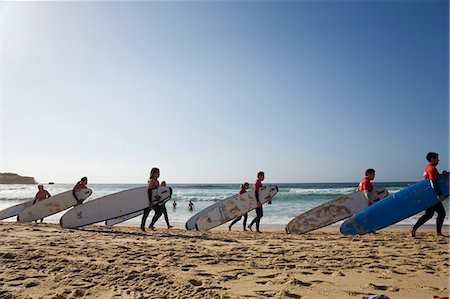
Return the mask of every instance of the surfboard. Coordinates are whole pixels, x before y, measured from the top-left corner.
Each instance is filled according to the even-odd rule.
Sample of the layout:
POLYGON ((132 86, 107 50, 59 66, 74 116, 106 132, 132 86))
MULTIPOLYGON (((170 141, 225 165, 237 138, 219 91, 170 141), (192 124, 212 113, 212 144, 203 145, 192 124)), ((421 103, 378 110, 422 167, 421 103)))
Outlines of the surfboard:
MULTIPOLYGON (((236 194, 232 196, 216 202, 212 205, 209 206, 202 210, 198 212, 193 216, 186 222, 185 227, 188 230, 192 230, 196 229, 196 223, 199 218, 206 213, 215 209, 220 206, 223 202, 231 199, 232 198, 238 198, 238 195, 236 194)), ((254 191, 249 191, 252 192, 254 191)))
MULTIPOLYGON (((60 220, 60 225, 65 228, 75 228, 104 221, 137 212, 146 208, 149 206, 147 187, 139 187, 104 196, 75 207, 64 214, 60 220)), ((172 193, 172 189, 166 185, 152 190, 152 198, 153 204, 157 204, 171 197, 172 193)))
MULTIPOLYGON (((431 186, 429 179, 419 182, 389 196, 385 199, 372 205, 349 218, 341 225, 340 232, 345 235, 361 235, 376 231, 396 223, 416 214, 437 203, 437 196, 435 191, 431 186)), ((445 172, 439 176, 438 183, 440 189, 444 196, 448 198, 449 192, 449 174, 445 172)))
POLYGON ((34 200, 30 200, 32 201, 28 201, 12 206, 7 208, 1 211, 0 212, 0 220, 6 219, 11 217, 16 216, 25 209, 31 206, 32 205, 34 200))
MULTIPOLYGON (((18 214, 18 222, 29 222, 37 220, 57 213, 65 210, 77 204, 77 201, 73 195, 72 189, 70 190, 53 196, 44 200, 42 200, 31 206, 25 209, 18 214)), ((92 190, 88 188, 76 190, 77 199, 78 198, 82 201, 89 197, 92 193, 92 190)))
MULTIPOLYGON (((142 210, 136 212, 118 217, 111 219, 105 221, 105 225, 108 226, 112 226, 123 222, 139 216, 143 214, 145 212, 142 210)), ((172 197, 168 197, 166 198, 161 200, 156 203, 158 205, 162 205, 169 201, 171 198, 172 197)))
MULTIPOLYGON (((255 193, 254 191, 249 191, 239 196, 237 195, 232 196, 215 204, 214 203, 214 208, 207 208, 201 211, 197 214, 193 216, 197 218, 194 229, 201 231, 205 231, 218 226, 247 213, 257 207, 257 203, 255 193)), ((263 204, 272 199, 278 191, 277 185, 267 185, 258 190, 259 201, 263 204)), ((187 224, 189 222, 191 226, 192 221, 188 221, 186 224, 186 228, 189 229, 187 224)))
MULTIPOLYGON (((364 195, 364 192, 359 191, 353 193, 347 194, 316 207, 297 216, 288 223, 285 229, 287 233, 298 234, 302 234, 327 226, 344 219, 368 207, 368 202, 364 195)), ((388 191, 383 188, 377 188, 373 190, 372 189, 371 198, 378 198, 383 199, 388 195, 388 191)))

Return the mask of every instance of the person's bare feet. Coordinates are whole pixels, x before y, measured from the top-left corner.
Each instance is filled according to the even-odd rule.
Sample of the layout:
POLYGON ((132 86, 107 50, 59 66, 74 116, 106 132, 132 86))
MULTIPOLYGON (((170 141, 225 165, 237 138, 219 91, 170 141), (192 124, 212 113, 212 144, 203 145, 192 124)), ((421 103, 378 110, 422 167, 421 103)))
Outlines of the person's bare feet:
POLYGON ((447 236, 441 233, 440 233, 435 234, 439 237, 447 237, 447 236))
POLYGON ((247 226, 250 231, 254 231, 252 229, 252 225, 249 225, 247 226))
POLYGON ((412 230, 411 228, 410 233, 413 238, 416 236, 416 231, 413 229, 412 230))

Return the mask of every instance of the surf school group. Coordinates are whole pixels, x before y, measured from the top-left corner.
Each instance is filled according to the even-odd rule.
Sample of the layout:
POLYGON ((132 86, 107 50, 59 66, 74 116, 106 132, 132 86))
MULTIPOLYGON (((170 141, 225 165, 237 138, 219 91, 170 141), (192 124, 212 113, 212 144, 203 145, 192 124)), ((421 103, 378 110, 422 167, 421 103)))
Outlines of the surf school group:
MULTIPOLYGON (((341 233, 347 235, 364 234, 374 232, 425 210, 425 214, 421 216, 410 231, 411 236, 415 237, 417 229, 433 217, 437 211, 436 234, 443 237, 442 228, 445 216, 445 211, 442 201, 449 196, 449 178, 447 172, 439 173, 436 167, 439 162, 439 154, 430 151, 426 156, 427 163, 423 176, 424 180, 391 195, 383 188, 375 189, 371 182, 375 177, 375 169, 368 168, 356 191, 325 203, 301 214, 290 221, 286 226, 286 233, 302 234, 345 220, 340 229, 341 233)), ((60 219, 61 227, 74 228, 105 221, 106 225, 110 226, 142 215, 140 229, 145 232, 147 219, 151 210, 154 210, 154 215, 148 227, 155 231, 154 225, 163 215, 168 229, 172 228, 165 204, 171 198, 172 190, 164 181, 159 182, 160 170, 154 166, 150 172, 147 186, 123 191, 84 202, 93 192, 87 187, 88 179, 84 176, 71 190, 52 196, 40 185, 33 201, 19 204, 0 211, 0 220, 15 216, 21 222, 43 221, 45 217, 70 209, 60 219)), ((276 185, 263 186, 265 175, 263 171, 259 171, 251 190, 248 182, 242 183, 239 191, 232 196, 217 202, 192 216, 186 223, 185 227, 189 230, 195 229, 205 231, 229 222, 228 229, 243 218, 243 229, 260 233, 260 222, 263 215, 263 204, 271 204, 278 190, 276 185), (247 225, 248 211, 256 211, 256 217, 247 225)), ((188 208, 194 209, 191 201, 188 208)))

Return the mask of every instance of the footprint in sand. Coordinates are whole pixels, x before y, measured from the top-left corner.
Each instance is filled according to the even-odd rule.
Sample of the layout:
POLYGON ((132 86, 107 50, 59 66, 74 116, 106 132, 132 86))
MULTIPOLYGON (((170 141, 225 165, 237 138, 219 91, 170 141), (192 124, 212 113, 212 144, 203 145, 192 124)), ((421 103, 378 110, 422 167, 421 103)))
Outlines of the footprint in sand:
POLYGON ((390 291, 394 292, 398 292, 400 289, 396 287, 387 286, 381 285, 377 285, 370 283, 369 282, 368 287, 377 290, 390 291))
POLYGON ((308 287, 312 285, 312 283, 300 281, 300 280, 293 278, 286 282, 286 284, 291 285, 304 287, 308 287))
POLYGON ((299 295, 285 291, 281 291, 277 294, 278 296, 276 297, 281 298, 296 298, 294 299, 300 298, 303 296, 299 295))

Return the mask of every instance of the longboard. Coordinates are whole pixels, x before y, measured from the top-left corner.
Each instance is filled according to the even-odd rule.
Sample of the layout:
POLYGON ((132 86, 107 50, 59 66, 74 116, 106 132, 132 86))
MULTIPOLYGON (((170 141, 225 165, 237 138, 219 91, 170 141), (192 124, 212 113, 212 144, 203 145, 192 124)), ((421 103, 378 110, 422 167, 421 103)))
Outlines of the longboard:
MULTIPOLYGON (((25 209, 18 214, 18 222, 29 222, 44 218, 62 211, 74 206, 78 203, 73 195, 73 191, 71 190, 53 196, 44 200, 42 200, 31 206, 25 209)), ((82 201, 89 197, 92 193, 92 189, 87 188, 76 191, 77 198, 82 201)))
MULTIPOLYGON (((206 213, 207 213, 215 209, 220 206, 223 202, 232 198, 237 198, 238 196, 237 194, 232 196, 216 202, 213 204, 198 212, 190 218, 188 220, 185 225, 185 228, 188 230, 192 230, 196 229, 196 223, 199 218, 206 213)), ((249 191, 252 192, 254 191, 249 191)))
MULTIPOLYGON (((145 212, 142 210, 136 212, 118 217, 111 219, 105 221, 105 225, 108 226, 112 226, 123 222, 139 216, 143 214, 145 212)), ((158 205, 162 205, 169 201, 171 198, 172 197, 168 197, 164 199, 157 202, 156 204, 158 205)))
POLYGON ((24 210, 32 205, 34 200, 32 200, 30 201, 24 202, 7 208, 1 211, 0 212, 0 220, 6 219, 17 215, 24 210))
MULTIPOLYGON (((214 203, 214 208, 207 208, 194 215, 197 219, 195 222, 195 229, 199 231, 205 231, 218 226, 249 212, 257 207, 257 201, 254 191, 250 191, 240 195, 235 195, 228 198, 215 204, 214 203)), ((260 203, 263 204, 269 201, 279 191, 276 185, 269 185, 268 186, 264 186, 258 190, 258 194, 260 203)), ((193 229, 187 226, 188 223, 193 223, 189 220, 186 224, 187 229, 193 229)))
MULTIPOLYGON (((347 194, 316 207, 297 216, 288 223, 285 229, 287 233, 298 234, 306 233, 332 224, 349 217, 358 212, 368 207, 368 202, 364 195, 364 192, 360 191, 348 194, 347 194)), ((388 195, 388 191, 383 188, 381 189, 373 189, 371 197, 383 199, 388 195)))
MULTIPOLYGON (((429 179, 427 179, 410 186, 363 210, 349 218, 341 225, 340 232, 345 235, 361 235, 376 231, 396 223, 416 214, 437 203, 437 196, 436 192, 431 186, 429 179)), ((439 176, 438 183, 440 189, 444 196, 448 198, 449 192, 449 174, 445 172, 439 176)))
MULTIPOLYGON (((104 221, 137 212, 146 208, 149 206, 149 200, 147 191, 147 187, 139 187, 104 196, 75 207, 64 214, 60 220, 60 225, 65 228, 75 228, 104 221)), ((172 189, 168 186, 158 187, 159 188, 152 189, 152 201, 154 205, 171 197, 172 193, 172 189)))

